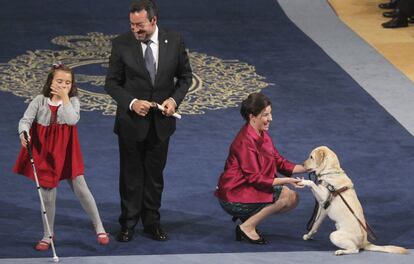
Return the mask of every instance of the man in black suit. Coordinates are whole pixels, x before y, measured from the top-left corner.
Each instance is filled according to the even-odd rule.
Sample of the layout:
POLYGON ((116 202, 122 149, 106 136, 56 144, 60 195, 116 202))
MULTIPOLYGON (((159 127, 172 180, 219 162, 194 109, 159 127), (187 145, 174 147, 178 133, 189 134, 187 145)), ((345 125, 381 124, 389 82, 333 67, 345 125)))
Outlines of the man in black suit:
POLYGON ((157 27, 158 11, 154 2, 150 0, 141 0, 132 2, 129 15, 131 31, 119 36, 113 40, 108 72, 106 78, 105 90, 117 103, 117 108, 114 131, 118 136, 120 163, 120 170, 119 187, 121 202, 121 214, 119 218, 121 230, 116 237, 117 241, 128 242, 133 238, 135 227, 140 218, 146 233, 156 240, 167 241, 167 235, 161 227, 159 209, 161 205, 161 197, 163 189, 163 171, 167 158, 169 138, 175 130, 176 120, 172 115, 183 100, 192 82, 192 71, 182 37, 176 33, 163 31, 157 27), (165 108, 162 112, 152 107, 152 102, 156 102, 165 108))

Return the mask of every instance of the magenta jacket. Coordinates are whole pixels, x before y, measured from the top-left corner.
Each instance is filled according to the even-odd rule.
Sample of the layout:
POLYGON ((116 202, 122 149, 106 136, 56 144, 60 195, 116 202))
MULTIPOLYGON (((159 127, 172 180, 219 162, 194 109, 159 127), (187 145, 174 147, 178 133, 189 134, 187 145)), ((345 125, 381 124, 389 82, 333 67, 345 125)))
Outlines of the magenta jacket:
POLYGON ((273 188, 272 184, 275 177, 280 173, 290 177, 296 164, 293 163, 282 157, 274 146, 272 140, 267 132, 263 132, 262 136, 258 135, 254 128, 247 123, 239 132, 231 145, 228 157, 226 161, 224 170, 219 179, 215 194, 220 200, 230 202, 253 203, 265 203, 273 201, 273 188))

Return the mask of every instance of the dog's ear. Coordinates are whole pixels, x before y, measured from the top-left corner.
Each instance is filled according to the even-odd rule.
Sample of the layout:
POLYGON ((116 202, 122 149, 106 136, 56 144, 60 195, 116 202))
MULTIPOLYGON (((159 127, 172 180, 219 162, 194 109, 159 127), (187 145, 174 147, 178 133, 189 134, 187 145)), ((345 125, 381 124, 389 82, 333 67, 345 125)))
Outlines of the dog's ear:
POLYGON ((315 152, 315 158, 316 168, 315 172, 318 174, 325 169, 325 168, 327 164, 327 156, 328 154, 325 147, 322 146, 322 147, 317 148, 315 152))
POLYGON ((324 169, 338 169, 342 168, 340 166, 339 160, 336 154, 332 150, 327 147, 323 147, 324 155, 324 169))
POLYGON ((329 159, 328 164, 329 164, 329 168, 334 169, 341 169, 340 163, 338 158, 336 154, 332 151, 330 150, 329 158, 327 159, 329 159))
POLYGON ((324 150, 324 149, 321 148, 319 149, 315 152, 315 159, 318 167, 321 166, 324 161, 326 154, 324 150))

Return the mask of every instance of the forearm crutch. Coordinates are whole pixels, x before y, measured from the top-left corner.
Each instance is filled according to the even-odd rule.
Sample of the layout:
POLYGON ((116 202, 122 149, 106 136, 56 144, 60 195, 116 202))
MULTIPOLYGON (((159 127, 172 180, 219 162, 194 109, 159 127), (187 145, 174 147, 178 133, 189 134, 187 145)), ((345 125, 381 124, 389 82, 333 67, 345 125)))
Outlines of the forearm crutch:
POLYGON ((55 262, 59 262, 59 259, 56 253, 56 251, 54 245, 53 236, 52 236, 47 216, 47 213, 44 204, 40 189, 40 187, 36 170, 32 153, 32 151, 31 147, 29 143, 28 136, 26 131, 24 131, 23 134, 26 141, 26 144, 30 160, 32 166, 35 179, 36 185, 40 200, 42 213, 42 217, 44 218, 46 225, 47 230, 49 234, 50 241, 53 254, 53 261, 55 262))

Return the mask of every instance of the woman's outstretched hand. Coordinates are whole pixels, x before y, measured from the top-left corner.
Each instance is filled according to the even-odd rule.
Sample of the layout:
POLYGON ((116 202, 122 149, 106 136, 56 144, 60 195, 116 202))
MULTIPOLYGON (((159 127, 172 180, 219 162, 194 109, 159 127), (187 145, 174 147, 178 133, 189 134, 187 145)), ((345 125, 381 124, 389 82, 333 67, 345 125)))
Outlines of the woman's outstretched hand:
POLYGON ((301 184, 300 184, 304 178, 303 177, 301 178, 298 177, 294 178, 287 178, 291 181, 287 182, 293 186, 293 187, 298 188, 304 188, 305 186, 301 184))

